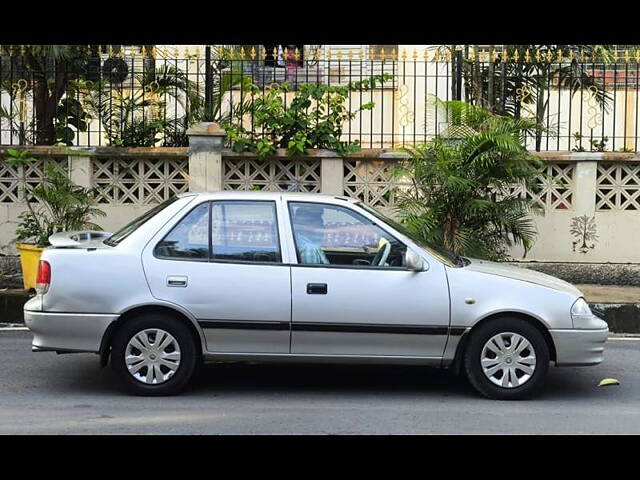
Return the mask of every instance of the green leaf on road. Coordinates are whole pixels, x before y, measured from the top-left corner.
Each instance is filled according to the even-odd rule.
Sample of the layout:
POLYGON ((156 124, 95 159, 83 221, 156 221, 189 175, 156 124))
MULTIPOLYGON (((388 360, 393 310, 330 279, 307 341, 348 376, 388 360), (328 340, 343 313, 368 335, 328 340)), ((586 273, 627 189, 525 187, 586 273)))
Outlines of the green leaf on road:
POLYGON ((601 380, 598 386, 603 387, 601 386, 620 385, 619 381, 616 379, 610 378, 606 378, 602 380, 601 380))

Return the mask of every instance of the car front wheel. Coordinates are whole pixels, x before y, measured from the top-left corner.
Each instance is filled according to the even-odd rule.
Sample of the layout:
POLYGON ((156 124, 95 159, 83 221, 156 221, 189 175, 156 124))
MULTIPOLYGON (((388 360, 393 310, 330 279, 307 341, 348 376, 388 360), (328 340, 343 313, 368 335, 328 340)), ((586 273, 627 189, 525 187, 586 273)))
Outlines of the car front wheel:
POLYGON ((168 315, 154 313, 141 315, 128 321, 116 332, 112 345, 111 360, 113 368, 131 393, 139 395, 170 395, 178 393, 184 388, 194 373, 197 362, 196 344, 188 327, 178 320, 168 315))
POLYGON ((488 398, 504 400, 511 400, 528 398, 540 389, 547 373, 550 359, 549 349, 543 336, 538 329, 525 320, 518 318, 502 317, 479 326, 471 334, 464 358, 465 371, 470 382, 475 389, 488 398))

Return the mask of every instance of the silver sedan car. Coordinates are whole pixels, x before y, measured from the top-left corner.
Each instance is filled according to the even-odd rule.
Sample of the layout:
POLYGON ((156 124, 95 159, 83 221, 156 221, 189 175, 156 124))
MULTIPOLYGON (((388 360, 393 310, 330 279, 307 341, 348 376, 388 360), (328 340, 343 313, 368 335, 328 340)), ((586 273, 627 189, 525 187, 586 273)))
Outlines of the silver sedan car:
POLYGON ((397 223, 358 201, 346 197, 291 193, 241 192, 182 194, 154 208, 115 233, 75 232, 52 235, 52 247, 44 250, 39 268, 37 294, 24 306, 25 322, 33 334, 33 351, 92 352, 100 355, 102 367, 109 361, 130 393, 163 396, 181 391, 202 361, 279 361, 407 364, 442 367, 465 373, 471 383, 482 395, 497 399, 520 399, 539 391, 551 361, 558 366, 584 366, 602 363, 608 325, 591 312, 581 292, 566 282, 544 274, 497 263, 460 257, 422 243, 397 223))

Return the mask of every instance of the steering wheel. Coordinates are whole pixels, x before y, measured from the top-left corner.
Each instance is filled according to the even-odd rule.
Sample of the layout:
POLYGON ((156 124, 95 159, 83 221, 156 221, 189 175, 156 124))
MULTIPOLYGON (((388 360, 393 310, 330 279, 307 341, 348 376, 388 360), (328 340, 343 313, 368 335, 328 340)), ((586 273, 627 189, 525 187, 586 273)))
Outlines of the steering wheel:
POLYGON ((391 250, 391 244, 388 240, 384 238, 380 238, 378 246, 378 251, 371 263, 371 265, 380 266, 384 266, 388 258, 389 254, 391 250))

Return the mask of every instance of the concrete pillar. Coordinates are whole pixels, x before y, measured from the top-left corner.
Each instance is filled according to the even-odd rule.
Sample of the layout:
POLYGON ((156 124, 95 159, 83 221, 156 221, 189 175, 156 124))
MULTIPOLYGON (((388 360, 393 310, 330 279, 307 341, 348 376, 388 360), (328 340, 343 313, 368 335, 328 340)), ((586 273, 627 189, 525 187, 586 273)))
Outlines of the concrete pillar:
POLYGON ((92 188, 92 180, 91 157, 82 155, 70 155, 68 158, 69 164, 70 180, 77 185, 86 188, 92 188))
MULTIPOLYGON (((575 188, 574 192, 575 198, 575 207, 577 215, 593 215, 595 211, 596 201, 597 161, 592 160, 590 161, 579 161, 576 163, 575 178, 575 188)), ((599 154, 590 153, 592 157, 599 154)))
POLYGON ((343 195, 343 179, 344 175, 343 170, 343 159, 339 157, 323 157, 321 160, 321 186, 320 190, 322 194, 337 195, 343 195))
POLYGON ((624 146, 626 150, 635 151, 636 145, 636 136, 637 126, 635 121, 636 115, 636 99, 637 93, 634 89, 630 91, 626 92, 626 96, 625 101, 626 101, 625 110, 626 114, 625 119, 625 142, 624 146))
POLYGON ((224 140, 226 133, 217 123, 211 122, 201 122, 188 130, 187 134, 189 138, 189 192, 217 191, 223 190, 223 173, 222 152, 224 140))

